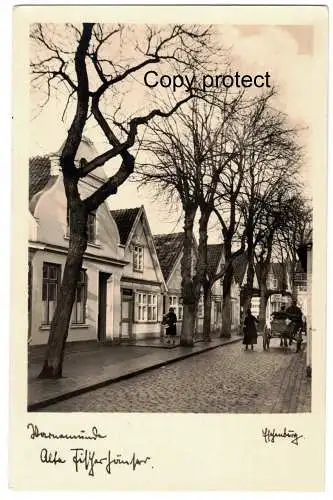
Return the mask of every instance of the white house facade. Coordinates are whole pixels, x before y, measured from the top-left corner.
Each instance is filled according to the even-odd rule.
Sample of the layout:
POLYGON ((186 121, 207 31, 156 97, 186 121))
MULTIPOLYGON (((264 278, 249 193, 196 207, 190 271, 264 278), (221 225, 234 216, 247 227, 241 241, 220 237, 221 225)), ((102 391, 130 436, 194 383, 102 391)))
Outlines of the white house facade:
MULTIPOLYGON (((28 278, 29 300, 29 330, 28 334, 31 344, 45 344, 48 340, 49 332, 66 260, 69 240, 68 231, 67 202, 61 173, 59 169, 59 155, 53 157, 35 158, 30 161, 29 240, 28 244, 29 254, 29 274, 28 278)), ((77 288, 68 336, 68 341, 91 340, 107 341, 119 336, 119 328, 121 307, 120 300, 120 280, 127 262, 124 257, 124 248, 121 244, 117 226, 105 202, 89 217, 88 243, 77 288)), ((80 182, 79 189, 82 197, 88 196, 92 191, 100 186, 104 179, 103 171, 99 170, 80 182)), ((88 160, 97 154, 89 140, 83 140, 78 151, 77 158, 84 157, 88 160)))
POLYGON ((163 314, 163 296, 166 291, 166 286, 158 258, 144 207, 142 206, 137 208, 111 211, 111 214, 117 225, 121 243, 124 247, 124 254, 127 265, 123 268, 120 282, 121 304, 120 330, 119 335, 121 340, 130 340, 160 337, 160 326, 163 314))

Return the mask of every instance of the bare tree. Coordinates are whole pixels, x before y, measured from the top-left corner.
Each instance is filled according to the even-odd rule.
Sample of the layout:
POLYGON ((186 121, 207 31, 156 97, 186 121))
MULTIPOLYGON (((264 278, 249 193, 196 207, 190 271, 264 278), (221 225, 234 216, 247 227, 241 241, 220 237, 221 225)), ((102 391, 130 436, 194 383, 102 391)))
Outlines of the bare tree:
POLYGON ((248 137, 246 143, 246 173, 240 193, 238 205, 241 212, 246 235, 247 257, 248 262, 247 275, 247 281, 245 287, 243 301, 243 312, 247 310, 251 302, 255 271, 255 251, 258 244, 263 238, 263 231, 268 227, 262 225, 263 217, 271 203, 274 208, 274 201, 281 189, 281 185, 285 186, 288 181, 296 182, 300 165, 301 149, 297 142, 297 130, 289 125, 286 116, 272 107, 270 102, 273 94, 268 94, 266 98, 260 100, 250 112, 248 119, 248 137))
POLYGON ((231 160, 228 168, 221 172, 214 205, 214 212, 220 224, 223 242, 225 267, 214 277, 214 281, 223 277, 222 326, 221 337, 231 337, 231 290, 233 275, 233 261, 245 251, 246 241, 246 234, 242 220, 242 212, 238 209, 238 205, 241 189, 243 184, 247 166, 246 162, 247 128, 247 124, 244 120, 244 112, 256 104, 256 100, 247 103, 244 108, 233 121, 229 123, 225 136, 225 142, 224 147, 231 160), (244 230, 240 234, 240 227, 244 230))
MULTIPOLYGON (((141 182, 155 184, 159 193, 169 196, 169 202, 173 202, 175 198, 180 201, 184 214, 184 245, 182 263, 182 285, 183 315, 181 339, 181 345, 192 345, 197 306, 203 287, 205 298, 211 285, 207 272, 207 232, 209 219, 214 209, 215 196, 221 173, 231 161, 231 155, 223 151, 224 139, 224 131, 228 122, 232 120, 241 102, 241 95, 231 95, 219 93, 197 97, 167 120, 159 127, 154 126, 149 138, 144 141, 144 150, 149 153, 151 160, 144 163, 140 173, 141 182), (194 272, 192 272, 193 239, 195 218, 200 209, 198 253, 194 272)), ((209 338, 209 328, 203 332, 209 338)))
POLYGON ((46 24, 34 24, 31 29, 31 40, 33 59, 31 63, 32 89, 44 90, 45 98, 41 105, 45 105, 54 93, 63 98, 64 110, 72 115, 65 143, 61 152, 60 162, 70 218, 70 235, 68 253, 55 312, 52 321, 44 365, 39 377, 48 378, 61 377, 65 347, 78 278, 87 244, 87 226, 88 214, 94 211, 111 195, 116 194, 119 186, 124 183, 134 171, 135 159, 130 150, 135 144, 139 127, 156 118, 162 119, 170 116, 193 96, 188 88, 170 109, 148 109, 143 113, 132 115, 126 107, 126 85, 141 85, 137 79, 143 76, 143 71, 150 66, 163 68, 176 66, 180 71, 201 66, 208 59, 213 48, 211 27, 176 25, 138 27, 138 34, 132 26, 85 23, 81 26, 46 24), (89 162, 82 158, 79 165, 74 161, 88 120, 94 120, 102 132, 109 148, 89 162), (79 190, 79 181, 114 157, 121 157, 121 164, 118 170, 87 198, 82 199, 79 190), (116 120, 117 109, 122 115, 121 120, 116 120), (126 43, 132 43, 125 50, 126 43))
POLYGON ((256 251, 257 271, 260 293, 260 300, 259 317, 260 327, 263 328, 266 318, 266 310, 269 297, 274 294, 286 294, 288 263, 285 259, 278 240, 279 232, 285 232, 286 227, 294 225, 298 204, 302 202, 302 198, 298 192, 298 186, 289 179, 285 178, 280 185, 262 212, 262 216, 258 230, 259 236, 257 240, 256 251), (278 281, 279 288, 275 289, 271 289, 268 282, 268 278, 273 257, 275 258, 280 266, 280 273, 278 281))
POLYGON ((289 212, 290 216, 285 222, 285 224, 280 226, 277 231, 276 240, 277 238, 276 246, 281 256, 288 261, 289 269, 291 277, 292 295, 295 299, 297 294, 295 279, 296 268, 298 260, 298 250, 300 246, 308 243, 312 236, 312 209, 310 205, 310 201, 300 192, 297 192, 293 200, 293 204, 289 212))

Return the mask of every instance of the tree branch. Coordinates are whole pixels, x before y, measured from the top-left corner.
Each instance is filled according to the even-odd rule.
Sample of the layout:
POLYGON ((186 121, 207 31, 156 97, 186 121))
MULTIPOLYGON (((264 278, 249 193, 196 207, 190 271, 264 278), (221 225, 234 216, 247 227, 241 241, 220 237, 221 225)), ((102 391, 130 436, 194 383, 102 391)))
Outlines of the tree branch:
POLYGON ((86 162, 81 168, 79 173, 80 177, 84 177, 98 167, 103 165, 112 158, 120 154, 121 155, 133 146, 137 133, 138 127, 141 125, 146 124, 152 119, 156 117, 162 117, 166 118, 170 116, 183 104, 190 100, 193 96, 189 95, 189 96, 180 101, 178 101, 172 109, 167 112, 164 112, 159 109, 155 109, 145 116, 133 118, 130 122, 129 127, 129 132, 126 141, 121 144, 110 128, 105 119, 100 112, 98 106, 95 107, 93 112, 96 119, 101 127, 109 142, 114 145, 114 147, 95 158, 90 162, 86 162))

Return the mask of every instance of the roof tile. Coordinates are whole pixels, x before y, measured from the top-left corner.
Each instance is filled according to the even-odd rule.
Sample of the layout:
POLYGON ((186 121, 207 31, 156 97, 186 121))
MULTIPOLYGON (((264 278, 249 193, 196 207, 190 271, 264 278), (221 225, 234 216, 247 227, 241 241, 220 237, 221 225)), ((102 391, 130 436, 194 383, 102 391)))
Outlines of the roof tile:
POLYGON ((49 156, 38 156, 29 159, 29 202, 32 198, 32 197, 43 189, 44 189, 50 178, 50 167, 51 165, 49 156))
POLYGON ((240 255, 233 260, 233 269, 235 281, 240 285, 242 284, 248 263, 246 251, 244 253, 240 255))
POLYGON ((222 255, 223 248, 223 244, 212 244, 207 246, 207 269, 209 277, 212 278, 215 276, 218 268, 218 265, 221 259, 222 255))
POLYGON ((138 213, 141 207, 136 207, 136 208, 113 210, 111 210, 111 214, 117 225, 120 237, 120 242, 122 245, 126 245, 129 236, 134 223, 136 219, 138 213))
POLYGON ((179 233, 163 234, 153 236, 156 250, 162 271, 165 281, 168 280, 178 257, 183 248, 184 238, 184 232, 179 233))

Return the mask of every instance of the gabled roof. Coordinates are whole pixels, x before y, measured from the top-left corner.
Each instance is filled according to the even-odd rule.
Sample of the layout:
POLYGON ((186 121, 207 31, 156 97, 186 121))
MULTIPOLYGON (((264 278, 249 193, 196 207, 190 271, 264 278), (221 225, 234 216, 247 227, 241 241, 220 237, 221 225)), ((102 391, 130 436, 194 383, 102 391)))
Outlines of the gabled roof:
POLYGON ((218 266, 221 260, 222 256, 223 248, 223 244, 209 244, 211 245, 207 245, 207 271, 209 278, 214 278, 217 272, 218 266))
POLYGON ((125 246, 127 242, 136 219, 141 207, 136 207, 136 208, 112 210, 110 212, 117 225, 120 238, 120 243, 125 246))
POLYGON ((50 169, 51 165, 50 158, 46 156, 37 156, 29 159, 29 202, 33 196, 42 190, 47 184, 49 180, 50 176, 50 169))
POLYGON ((139 224, 142 224, 149 250, 151 254, 155 271, 158 278, 166 289, 166 285, 163 273, 160 264, 155 246, 154 238, 151 232, 148 219, 143 205, 140 207, 125 209, 111 210, 110 213, 117 225, 120 238, 120 243, 125 246, 125 252, 129 248, 139 224))
POLYGON ((245 251, 244 253, 234 259, 232 264, 233 268, 233 272, 235 281, 240 285, 242 285, 247 267, 248 263, 247 254, 245 251))
POLYGON ((169 279, 172 271, 179 256, 183 248, 184 238, 184 232, 179 233, 163 234, 153 236, 154 240, 154 244, 156 249, 157 254, 165 281, 169 279))
MULTIPOLYGON (((34 195, 42 191, 46 186, 51 177, 51 157, 56 157, 60 158, 61 151, 64 145, 64 143, 58 152, 49 155, 41 156, 36 156, 29 159, 29 200, 30 202, 34 195)), ((79 159, 84 156, 89 161, 93 158, 98 155, 97 151, 92 141, 88 138, 83 136, 77 152, 76 158, 79 159)), ((101 166, 88 175, 97 176, 100 181, 106 179, 105 172, 101 166)), ((52 174, 53 181, 58 176, 53 174, 52 174)), ((59 172, 60 170, 60 164, 59 166, 59 172)))

